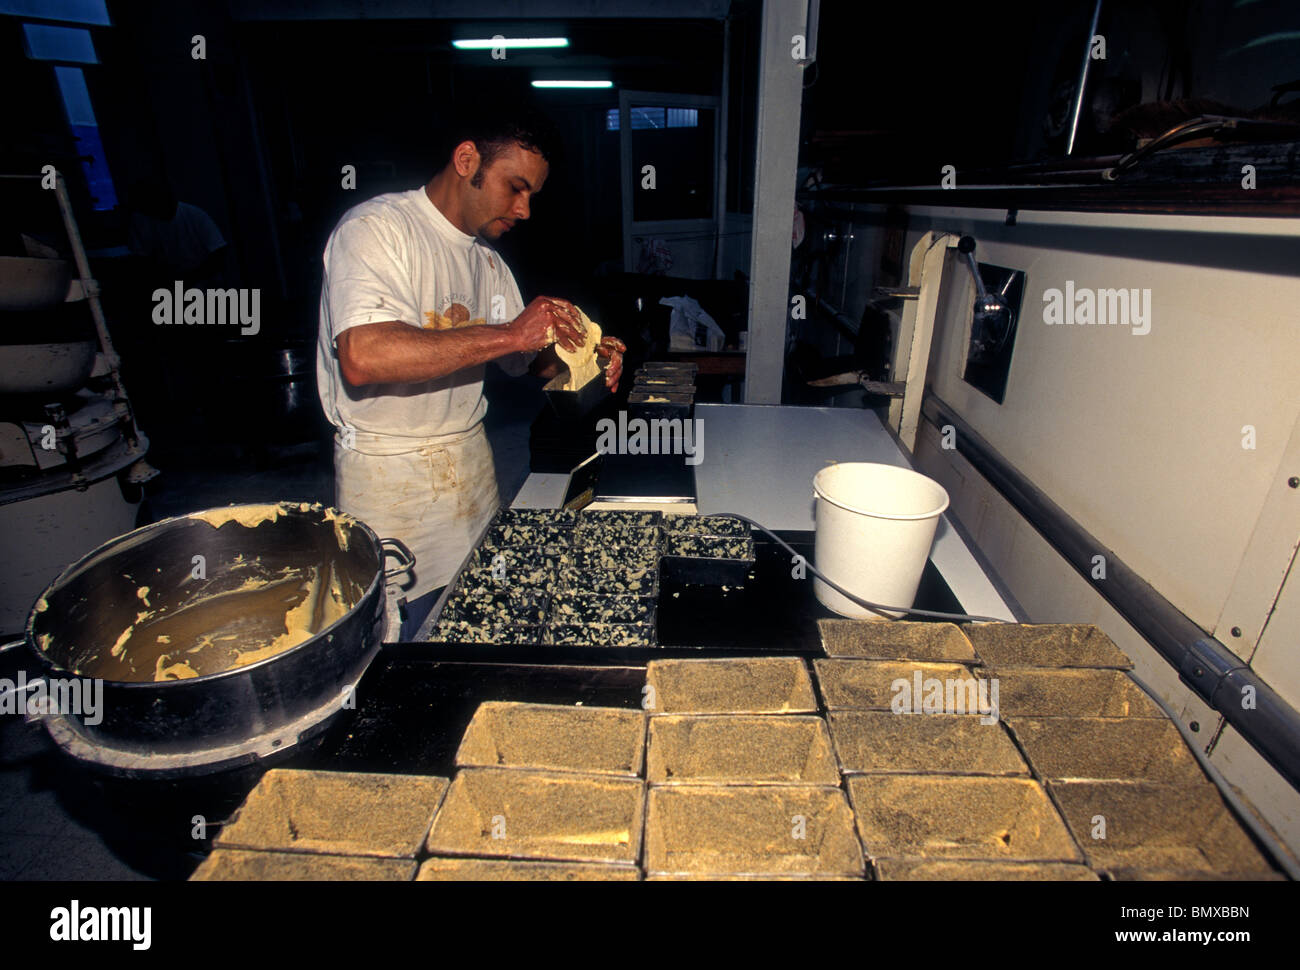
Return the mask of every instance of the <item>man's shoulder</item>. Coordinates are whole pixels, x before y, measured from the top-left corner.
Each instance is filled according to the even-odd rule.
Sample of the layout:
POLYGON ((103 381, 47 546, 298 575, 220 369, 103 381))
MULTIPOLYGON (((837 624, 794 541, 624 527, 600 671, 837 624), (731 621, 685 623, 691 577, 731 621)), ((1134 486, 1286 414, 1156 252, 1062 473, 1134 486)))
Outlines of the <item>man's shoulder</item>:
POLYGON ((335 229, 335 233, 349 224, 360 221, 387 227, 395 231, 409 231, 413 223, 414 208, 413 203, 417 190, 385 193, 360 203, 347 210, 340 219, 335 229))

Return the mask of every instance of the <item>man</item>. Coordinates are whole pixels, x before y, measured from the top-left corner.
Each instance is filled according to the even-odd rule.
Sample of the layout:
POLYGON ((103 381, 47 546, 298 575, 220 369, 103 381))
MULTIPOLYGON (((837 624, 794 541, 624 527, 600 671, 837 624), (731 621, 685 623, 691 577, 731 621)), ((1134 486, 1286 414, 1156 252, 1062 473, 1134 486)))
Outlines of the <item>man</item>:
MULTIPOLYGON (((397 592, 408 600, 400 637, 410 639, 499 504, 492 454, 481 423, 487 407, 482 391, 484 364, 493 360, 511 375, 555 376, 561 366, 551 344, 575 350, 585 337, 579 313, 569 301, 541 296, 524 306, 512 273, 490 244, 530 215, 530 201, 544 186, 555 144, 552 127, 536 115, 480 112, 479 118, 459 126, 447 163, 423 188, 382 195, 349 210, 334 230, 325 249, 317 365, 321 405, 337 429, 334 452, 337 506, 367 523, 379 536, 401 539, 416 555, 416 567, 397 592)), ((609 359, 605 380, 611 389, 618 387, 625 345, 606 337, 596 352, 609 359)))

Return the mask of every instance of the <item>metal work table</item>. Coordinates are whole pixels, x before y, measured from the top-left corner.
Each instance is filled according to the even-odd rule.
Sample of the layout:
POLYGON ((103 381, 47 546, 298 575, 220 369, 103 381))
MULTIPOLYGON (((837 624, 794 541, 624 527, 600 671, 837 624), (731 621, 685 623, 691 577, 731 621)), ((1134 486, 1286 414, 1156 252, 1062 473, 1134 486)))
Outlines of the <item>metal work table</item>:
MULTIPOLYGON (((831 462, 867 461, 912 468, 906 453, 873 410, 728 404, 698 404, 694 416, 703 422, 703 458, 695 470, 699 513, 734 512, 748 516, 774 530, 810 530, 814 528, 813 476, 831 462)), ((1025 619, 1015 615, 946 514, 941 517, 930 559, 966 612, 1014 621, 1025 619)), ((558 508, 568 483, 568 475, 534 473, 528 477, 512 505, 518 508, 558 508)))

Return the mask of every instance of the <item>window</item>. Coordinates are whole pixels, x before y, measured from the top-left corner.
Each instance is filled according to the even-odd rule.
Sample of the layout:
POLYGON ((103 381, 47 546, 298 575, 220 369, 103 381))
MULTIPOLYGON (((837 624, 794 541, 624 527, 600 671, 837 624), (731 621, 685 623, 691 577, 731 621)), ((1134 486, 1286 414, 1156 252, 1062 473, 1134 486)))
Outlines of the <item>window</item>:
POLYGON ((91 64, 98 63, 90 32, 86 29, 33 24, 23 24, 28 56, 32 59, 91 64))
MULTIPOLYGON (((698 127, 698 108, 672 108, 645 106, 637 106, 629 109, 632 130, 637 130, 694 127, 698 127)), ((606 112, 605 131, 618 131, 620 127, 620 109, 612 108, 606 112)))

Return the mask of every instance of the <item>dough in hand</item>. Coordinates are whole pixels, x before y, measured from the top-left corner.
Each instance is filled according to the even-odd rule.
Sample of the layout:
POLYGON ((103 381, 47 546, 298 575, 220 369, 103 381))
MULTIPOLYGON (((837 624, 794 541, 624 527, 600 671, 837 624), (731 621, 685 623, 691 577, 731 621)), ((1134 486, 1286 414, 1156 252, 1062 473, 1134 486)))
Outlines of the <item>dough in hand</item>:
POLYGON ((590 381, 600 375, 600 369, 597 362, 596 349, 602 338, 602 332, 600 326, 589 318, 581 309, 577 308, 585 333, 585 341, 581 346, 572 351, 565 350, 557 341, 555 348, 560 360, 567 365, 570 375, 562 390, 575 391, 583 387, 590 381))

